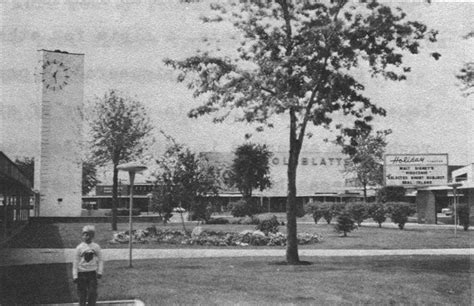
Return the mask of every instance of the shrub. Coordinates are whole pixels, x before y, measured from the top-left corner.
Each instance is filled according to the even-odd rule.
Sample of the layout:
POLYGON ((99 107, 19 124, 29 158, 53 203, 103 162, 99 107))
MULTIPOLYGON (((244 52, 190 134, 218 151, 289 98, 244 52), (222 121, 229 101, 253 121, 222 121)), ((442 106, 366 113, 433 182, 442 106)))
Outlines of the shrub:
POLYGON ((346 210, 344 210, 339 214, 337 218, 337 222, 335 226, 336 231, 339 232, 343 232, 344 236, 345 237, 346 237, 348 232, 350 232, 356 228, 357 228, 355 224, 354 220, 350 211, 346 210))
POLYGON ((457 212, 459 223, 463 228, 466 232, 468 230, 470 221, 470 210, 469 205, 463 204, 465 205, 459 205, 458 209, 457 207, 457 212))
POLYGON ((387 209, 383 204, 375 203, 376 204, 372 204, 369 208, 369 215, 374 221, 378 223, 380 228, 382 227, 382 223, 386 221, 387 209))
MULTIPOLYGON (((125 209, 127 208, 123 209, 118 209, 117 212, 117 216, 129 216, 129 209, 125 209)), ((133 208, 132 211, 132 216, 136 216, 140 215, 140 209, 136 208, 133 208)), ((111 213, 107 213, 106 215, 111 215, 111 213)))
POLYGON ((318 220, 322 218, 323 216, 323 211, 320 206, 321 204, 322 203, 313 202, 309 202, 311 203, 307 203, 304 207, 304 209, 307 214, 311 214, 315 223, 316 225, 318 221, 318 220))
POLYGON ((234 217, 240 217, 251 216, 259 213, 260 211, 260 207, 254 203, 250 202, 252 201, 247 202, 244 200, 240 200, 237 202, 232 204, 231 213, 234 217))
POLYGON ((390 203, 387 203, 388 209, 388 213, 393 223, 398 224, 399 229, 403 230, 405 225, 408 220, 408 216, 409 216, 415 213, 416 211, 412 204, 403 202, 394 202, 390 203))
POLYGON ((228 219, 224 218, 211 218, 205 222, 207 223, 205 224, 228 224, 230 223, 228 219))
POLYGON ((261 231, 267 235, 269 234, 267 233, 277 233, 278 231, 279 223, 276 216, 272 216, 271 218, 266 220, 262 220, 257 224, 256 229, 261 231))
POLYGON ((352 215, 352 217, 357 224, 359 227, 364 220, 368 217, 368 207, 367 203, 360 203, 355 202, 348 205, 347 208, 348 212, 352 215))
POLYGON ((334 215, 334 213, 332 205, 328 203, 323 203, 320 207, 323 218, 326 220, 327 224, 330 224, 332 219, 334 215))

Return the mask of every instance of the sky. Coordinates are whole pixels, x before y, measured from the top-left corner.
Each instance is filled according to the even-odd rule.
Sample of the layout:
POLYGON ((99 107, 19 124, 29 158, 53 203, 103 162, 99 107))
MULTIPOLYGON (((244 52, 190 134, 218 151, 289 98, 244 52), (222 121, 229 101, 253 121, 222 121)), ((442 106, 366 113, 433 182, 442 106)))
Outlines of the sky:
MULTIPOLYGON (((0 149, 12 158, 19 156, 34 156, 38 153, 40 104, 36 95, 38 56, 38 49, 57 50, 85 54, 85 105, 91 104, 97 96, 101 96, 109 89, 117 89, 145 103, 156 129, 155 152, 160 152, 166 144, 158 132, 162 130, 196 151, 216 151, 229 152, 244 141, 244 134, 255 131, 253 126, 233 123, 213 124, 209 116, 191 120, 186 113, 199 104, 185 86, 176 82, 177 73, 162 63, 165 58, 182 59, 206 48, 220 48, 222 53, 231 52, 237 47, 236 34, 230 25, 201 24, 199 17, 209 14, 207 1, 150 0, 92 1, 86 0, 12 1, 0 1, 1 46, 0 61, 1 70, 0 149)), ((438 42, 426 46, 418 56, 407 56, 406 60, 413 69, 405 82, 393 82, 371 79, 367 74, 360 74, 359 79, 366 84, 367 93, 374 103, 385 108, 388 113, 386 117, 375 119, 375 129, 392 129, 386 153, 449 153, 449 164, 463 165, 474 162, 474 106, 473 97, 463 98, 455 75, 465 61, 474 61, 474 39, 466 40, 462 36, 473 30, 474 2, 439 2, 425 3, 412 1, 408 2, 392 2, 392 6, 401 6, 412 20, 418 20, 439 31, 438 42), (441 52, 441 58, 436 62, 428 53, 441 52)), ((253 134, 253 141, 268 144, 276 151, 286 151, 288 147, 288 123, 282 119, 273 130, 253 134)), ((305 140, 304 151, 333 151, 337 149, 320 140, 336 136, 314 128, 315 137, 305 140)))

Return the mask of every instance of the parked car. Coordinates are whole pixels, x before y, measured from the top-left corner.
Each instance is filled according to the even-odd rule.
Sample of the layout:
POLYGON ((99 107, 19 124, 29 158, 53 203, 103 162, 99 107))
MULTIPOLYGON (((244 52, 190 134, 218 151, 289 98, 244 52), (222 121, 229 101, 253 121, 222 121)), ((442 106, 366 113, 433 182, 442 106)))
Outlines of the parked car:
POLYGON ((441 213, 443 213, 447 216, 449 216, 453 214, 453 211, 449 208, 443 208, 441 211, 441 213))

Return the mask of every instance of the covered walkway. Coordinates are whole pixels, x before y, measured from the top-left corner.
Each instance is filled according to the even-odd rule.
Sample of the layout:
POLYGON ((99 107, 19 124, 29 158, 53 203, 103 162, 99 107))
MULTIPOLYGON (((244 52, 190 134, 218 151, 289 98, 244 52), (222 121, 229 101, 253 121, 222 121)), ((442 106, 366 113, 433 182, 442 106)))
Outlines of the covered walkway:
POLYGON ((34 195, 32 188, 32 183, 20 170, 16 164, 7 157, 4 153, 0 151, 0 235, 0 241, 3 241, 15 233, 22 225, 26 224, 30 216, 30 210, 32 206, 31 200, 34 195))

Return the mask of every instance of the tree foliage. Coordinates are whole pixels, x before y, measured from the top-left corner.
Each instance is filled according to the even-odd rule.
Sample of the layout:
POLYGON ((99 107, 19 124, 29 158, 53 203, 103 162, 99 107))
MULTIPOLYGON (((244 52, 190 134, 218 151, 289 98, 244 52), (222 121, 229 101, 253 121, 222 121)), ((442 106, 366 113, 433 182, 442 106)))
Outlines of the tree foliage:
POLYGON ((238 188, 246 202, 251 198, 253 190, 258 188, 261 192, 262 191, 271 186, 269 160, 272 155, 266 145, 263 145, 251 143, 248 143, 238 146, 234 152, 235 157, 231 166, 231 172, 230 183, 238 188))
POLYGON ((335 228, 337 232, 342 232, 344 237, 346 237, 348 233, 357 228, 355 221, 350 211, 346 210, 344 210, 338 215, 337 219, 337 223, 335 224, 335 228))
POLYGON ((118 171, 117 166, 121 163, 140 158, 147 146, 148 137, 152 129, 152 126, 146 110, 142 103, 115 90, 110 90, 101 97, 96 99, 89 122, 91 130, 91 138, 92 156, 96 164, 101 166, 112 163, 113 167, 112 208, 112 229, 117 230, 117 217, 118 195, 117 191, 118 181, 118 171))
POLYGON ((367 187, 369 186, 382 185, 384 180, 383 173, 383 157, 387 143, 386 140, 386 136, 390 134, 392 130, 386 130, 382 131, 377 131, 375 134, 367 132, 362 132, 354 138, 355 142, 350 145, 343 148, 344 152, 349 154, 350 158, 350 162, 346 168, 346 172, 355 174, 359 183, 362 185, 364 194, 364 201, 367 201, 367 187))
POLYGON ((89 193, 97 184, 98 183, 97 174, 97 170, 95 164, 91 161, 84 161, 82 165, 82 194, 85 195, 89 193))
POLYGON ((382 223, 386 221, 386 218, 388 211, 384 204, 378 203, 373 203, 369 208, 369 217, 371 217, 374 221, 378 223, 380 229, 382 227, 382 223))
POLYGON ((382 203, 394 201, 397 202, 404 201, 406 197, 405 196, 405 188, 402 186, 384 186, 377 191, 377 195, 376 196, 378 201, 382 203))
POLYGON ((361 130, 369 130, 374 115, 385 115, 386 111, 372 102, 363 92, 365 87, 355 75, 363 69, 374 77, 378 76, 395 81, 404 80, 411 68, 403 64, 403 53, 418 54, 420 47, 420 42, 426 38, 432 41, 436 40, 436 31, 429 31, 424 24, 407 19, 403 11, 372 1, 356 4, 343 0, 328 2, 273 0, 231 2, 229 7, 218 3, 211 6, 221 18, 208 18, 207 21, 229 20, 241 34, 236 58, 206 52, 181 60, 165 59, 166 64, 180 71, 177 81, 186 82, 195 97, 202 97, 204 103, 188 112, 191 118, 213 113, 215 122, 221 122, 232 115, 237 121, 258 123, 258 130, 287 118, 289 129, 289 147, 287 209, 287 231, 288 239, 286 256, 288 264, 299 264, 296 221, 297 204, 296 197, 296 175, 298 159, 309 124, 327 128, 335 127, 342 133, 336 138, 339 143, 351 143, 361 130))
POLYGON ((368 218, 369 214, 368 208, 368 204, 364 202, 360 203, 361 202, 355 202, 347 205, 346 204, 345 210, 347 210, 351 215, 353 219, 357 224, 359 227, 363 221, 368 218))
MULTIPOLYGON (((474 62, 470 61, 472 62, 466 62, 460 70, 458 74, 456 76, 461 83, 461 89, 462 91, 464 96, 469 96, 474 93, 474 62)), ((466 39, 473 39, 474 37, 474 31, 472 31, 465 36, 463 37, 466 39)))
POLYGON ((408 217, 412 215, 416 212, 416 208, 411 204, 410 203, 398 202, 391 202, 386 204, 388 208, 388 213, 393 223, 397 224, 400 230, 403 230, 405 225, 408 221, 408 217))
POLYGON ((34 157, 17 157, 14 162, 18 167, 19 169, 32 184, 34 181, 34 157))
POLYGON ((165 221, 168 219, 172 209, 176 207, 181 207, 189 210, 192 218, 207 221, 210 217, 208 206, 209 206, 213 196, 217 195, 219 186, 219 178, 217 169, 203 156, 198 155, 185 146, 176 142, 172 137, 165 135, 170 143, 162 157, 156 160, 159 169, 154 173, 158 193, 155 204, 156 208, 164 213, 165 221))

